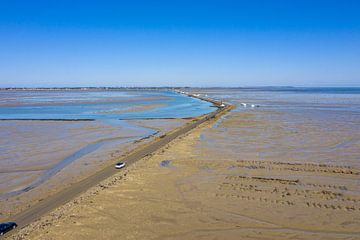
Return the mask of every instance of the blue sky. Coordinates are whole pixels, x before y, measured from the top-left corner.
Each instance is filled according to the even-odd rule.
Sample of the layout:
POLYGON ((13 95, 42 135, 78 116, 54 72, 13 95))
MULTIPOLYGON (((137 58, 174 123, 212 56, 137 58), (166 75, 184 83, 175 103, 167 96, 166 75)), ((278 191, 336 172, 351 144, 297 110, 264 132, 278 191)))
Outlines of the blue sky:
POLYGON ((239 1, 186 1, 66 1, 34 1, 2 0, 0 4, 0 87, 105 86, 274 86, 282 85, 303 86, 360 86, 360 1, 323 0, 264 1, 257 0, 239 1))

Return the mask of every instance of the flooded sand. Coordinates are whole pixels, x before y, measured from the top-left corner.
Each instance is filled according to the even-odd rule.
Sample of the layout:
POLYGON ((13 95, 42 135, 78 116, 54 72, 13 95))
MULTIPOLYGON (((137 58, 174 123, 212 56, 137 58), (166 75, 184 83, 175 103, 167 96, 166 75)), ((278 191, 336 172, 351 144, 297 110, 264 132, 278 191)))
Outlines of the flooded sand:
POLYGON ((38 91, 12 90, 4 91, 0 90, 0 120, 12 119, 43 120, 71 120, 116 119, 136 119, 159 118, 175 118, 192 117, 211 112, 211 103, 177 93, 173 91, 159 90, 44 90, 38 91))
POLYGON ((358 131, 348 131, 357 118, 352 112, 345 125, 336 125, 336 119, 342 118, 336 115, 327 122, 321 122, 319 116, 305 114, 295 115, 282 109, 259 108, 248 110, 241 109, 240 98, 229 100, 238 107, 218 121, 208 122, 184 136, 175 140, 154 154, 138 162, 127 169, 88 191, 70 203, 56 210, 19 232, 13 239, 86 239, 90 238, 103 239, 296 239, 360 239, 360 196, 358 155, 358 131), (332 124, 335 132, 327 131, 332 124))
POLYGON ((130 91, 64 91, 60 90, 48 91, 10 91, 0 91, 0 130, 1 134, 0 143, 0 220, 8 219, 13 215, 50 196, 74 183, 82 180, 110 164, 112 164, 132 150, 155 137, 180 126, 187 122, 183 117, 190 117, 212 111, 209 103, 168 91, 152 91, 148 90, 130 91), (155 114, 159 119, 151 119, 155 114))
POLYGON ((0 174, 2 180, 0 184, 0 200, 1 210, 0 219, 3 219, 26 208, 31 204, 60 190, 72 183, 83 179, 124 155, 144 142, 139 140, 154 134, 162 134, 183 124, 187 120, 175 119, 173 120, 158 120, 156 124, 149 120, 143 123, 139 120, 127 121, 132 124, 125 124, 125 120, 116 125, 104 122, 93 121, 89 122, 70 122, 30 121, 21 121, 20 125, 17 121, 0 122, 2 134, 12 136, 1 138, 2 154, 0 160, 0 174))

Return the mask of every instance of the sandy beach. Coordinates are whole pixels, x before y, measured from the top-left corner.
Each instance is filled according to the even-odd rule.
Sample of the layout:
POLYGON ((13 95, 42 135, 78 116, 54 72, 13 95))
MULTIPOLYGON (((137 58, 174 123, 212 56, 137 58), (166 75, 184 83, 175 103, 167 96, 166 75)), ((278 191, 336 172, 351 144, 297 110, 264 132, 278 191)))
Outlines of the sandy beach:
MULTIPOLYGON (((289 129, 286 121, 279 120, 279 113, 266 111, 259 108, 250 113, 235 111, 227 114, 220 119, 213 119, 171 142, 151 155, 139 161, 61 207, 9 237, 13 239, 260 239, 360 239, 360 202, 359 169, 349 154, 349 162, 323 163, 324 158, 307 158, 295 151, 307 152, 310 147, 316 152, 314 145, 304 146, 304 141, 312 138, 311 132, 302 132, 293 130, 310 129, 314 122, 303 123, 289 129), (292 136, 296 139, 290 142, 285 140, 292 136), (264 115, 272 117, 261 120, 264 115)), ((325 146, 336 142, 342 142, 344 136, 337 134, 330 141, 318 143, 325 146)), ((347 138, 356 139, 359 133, 355 132, 347 138)), ((318 157, 325 152, 317 150, 318 157)), ((348 148, 355 149, 353 145, 348 148)))

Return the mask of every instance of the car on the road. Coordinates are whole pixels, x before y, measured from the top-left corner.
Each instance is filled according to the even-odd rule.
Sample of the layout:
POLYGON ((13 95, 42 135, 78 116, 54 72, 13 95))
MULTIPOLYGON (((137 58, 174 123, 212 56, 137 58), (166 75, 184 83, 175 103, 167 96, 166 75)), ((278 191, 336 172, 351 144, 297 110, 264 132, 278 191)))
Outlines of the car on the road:
POLYGON ((18 226, 15 222, 3 222, 5 223, 0 223, 0 235, 2 235, 14 229, 18 226))
POLYGON ((115 168, 118 169, 124 168, 126 166, 125 162, 117 162, 119 163, 115 164, 115 168))

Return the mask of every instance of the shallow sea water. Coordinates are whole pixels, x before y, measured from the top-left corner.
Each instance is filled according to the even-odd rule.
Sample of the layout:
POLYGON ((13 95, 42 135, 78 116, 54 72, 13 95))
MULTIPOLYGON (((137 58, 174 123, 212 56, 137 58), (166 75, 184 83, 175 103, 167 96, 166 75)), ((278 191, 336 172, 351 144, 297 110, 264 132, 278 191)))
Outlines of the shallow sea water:
POLYGON ((213 110, 210 103, 193 98, 170 91, 130 90, 126 91, 72 91, 0 91, 0 119, 133 119, 156 118, 173 118, 190 117, 208 113, 213 110), (160 106, 148 110, 140 111, 126 111, 130 108, 138 105, 147 106, 155 105, 160 106))
MULTIPOLYGON (((86 167, 85 165, 77 169, 79 173, 94 161, 92 156, 97 154, 112 146, 117 152, 121 151, 122 147, 140 139, 156 134, 162 127, 147 127, 128 121, 135 119, 161 119, 186 118, 208 113, 214 110, 211 103, 207 102, 171 91, 145 90, 55 90, 38 90, 34 91, 20 90, 0 91, 0 148, 1 152, 0 159, 0 199, 6 199, 31 190, 43 184, 63 170, 78 161, 86 162, 86 167)), ((163 129, 167 128, 165 123, 163 129)), ((104 153, 104 158, 108 155, 104 153)))
POLYGON ((360 88, 241 88, 237 89, 210 89, 193 91, 237 105, 232 113, 219 120, 213 127, 217 132, 217 138, 213 137, 211 131, 204 133, 202 137, 204 144, 220 147, 234 158, 242 158, 265 161, 279 161, 310 162, 360 167, 360 88), (224 138, 219 137, 220 131, 223 131, 224 138), (252 104, 259 107, 251 107, 252 104))

